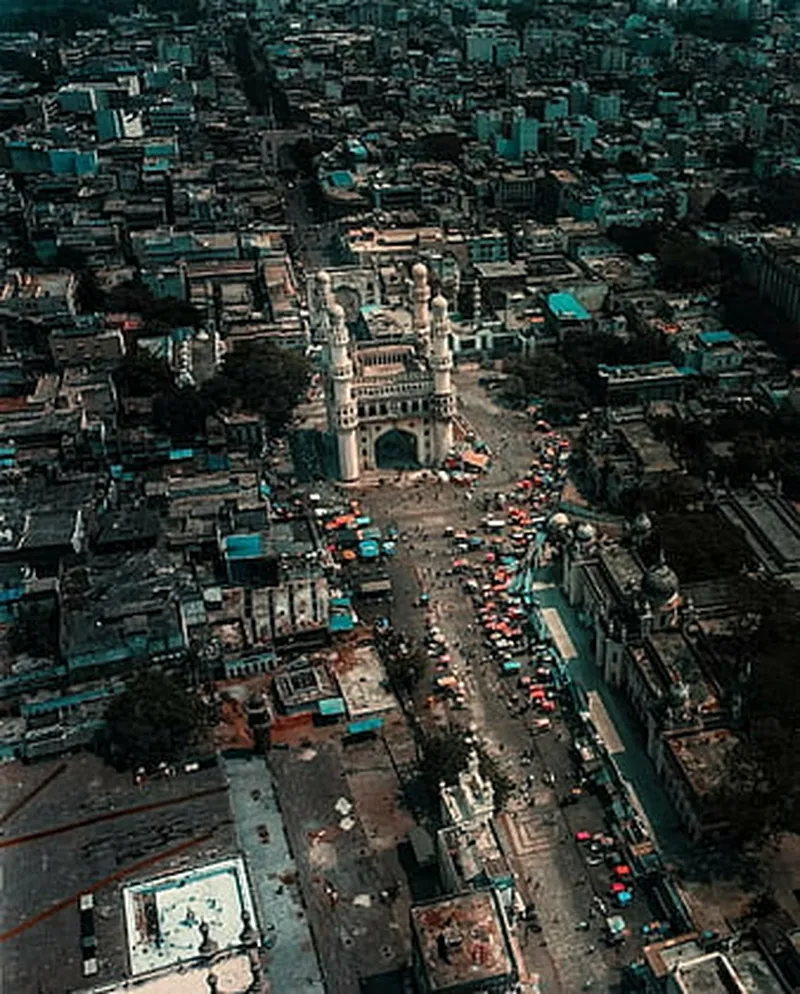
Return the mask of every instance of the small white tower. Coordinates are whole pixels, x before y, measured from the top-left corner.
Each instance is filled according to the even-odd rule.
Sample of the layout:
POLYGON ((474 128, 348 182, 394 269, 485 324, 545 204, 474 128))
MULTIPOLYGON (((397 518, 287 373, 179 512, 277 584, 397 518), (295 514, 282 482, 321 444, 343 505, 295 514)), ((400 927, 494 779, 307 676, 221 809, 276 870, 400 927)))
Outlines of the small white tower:
POLYGON ((327 271, 321 270, 316 274, 312 291, 310 295, 310 323, 313 342, 326 343, 329 339, 329 310, 336 301, 333 294, 331 277, 327 271))
POLYGON ((451 383, 452 357, 450 345, 450 326, 447 300, 442 296, 437 294, 432 303, 432 352, 430 361, 434 379, 433 413, 434 417, 434 459, 438 463, 445 459, 453 446, 453 418, 455 411, 455 400, 451 383))
POLYGON ((414 332, 420 343, 422 354, 427 357, 430 352, 430 315, 429 308, 430 290, 428 282, 428 269, 423 263, 419 262, 412 267, 413 289, 413 324, 414 332))
POLYGON ((341 479, 345 482, 354 482, 359 478, 360 470, 357 435, 358 423, 357 405, 353 398, 354 367, 348 351, 349 336, 344 309, 335 301, 328 310, 330 329, 330 372, 332 383, 332 393, 329 410, 329 426, 336 434, 341 479))

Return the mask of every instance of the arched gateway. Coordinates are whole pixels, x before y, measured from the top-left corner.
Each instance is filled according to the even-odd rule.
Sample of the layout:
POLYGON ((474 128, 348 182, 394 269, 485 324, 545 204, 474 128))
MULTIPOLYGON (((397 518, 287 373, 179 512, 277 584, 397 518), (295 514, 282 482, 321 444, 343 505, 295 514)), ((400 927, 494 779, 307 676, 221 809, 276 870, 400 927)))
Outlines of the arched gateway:
POLYGON ((375 463, 377 468, 384 469, 417 469, 420 465, 416 435, 409 431, 393 428, 380 435, 375 444, 375 463))
POLYGON ((410 271, 409 315, 400 308, 374 304, 348 315, 341 302, 342 288, 337 286, 335 296, 329 273, 318 273, 313 298, 319 338, 326 342, 325 396, 328 428, 336 442, 341 480, 355 483, 363 470, 406 469, 441 465, 452 449, 455 396, 451 380, 452 360, 447 300, 441 296, 431 297, 426 266, 417 262, 410 271))

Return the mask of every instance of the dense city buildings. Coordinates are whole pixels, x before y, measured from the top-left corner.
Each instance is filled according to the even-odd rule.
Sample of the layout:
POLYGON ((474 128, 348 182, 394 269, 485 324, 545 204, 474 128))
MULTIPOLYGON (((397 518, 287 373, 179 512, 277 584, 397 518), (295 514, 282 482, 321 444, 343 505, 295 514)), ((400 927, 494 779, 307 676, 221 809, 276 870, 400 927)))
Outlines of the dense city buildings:
POLYGON ((243 994, 693 992, 781 993, 800 990, 800 792, 796 648, 800 637, 800 20, 791 0, 401 3, 397 0, 114 0, 107 5, 13 1, 0 16, 0 990, 13 994, 243 994))

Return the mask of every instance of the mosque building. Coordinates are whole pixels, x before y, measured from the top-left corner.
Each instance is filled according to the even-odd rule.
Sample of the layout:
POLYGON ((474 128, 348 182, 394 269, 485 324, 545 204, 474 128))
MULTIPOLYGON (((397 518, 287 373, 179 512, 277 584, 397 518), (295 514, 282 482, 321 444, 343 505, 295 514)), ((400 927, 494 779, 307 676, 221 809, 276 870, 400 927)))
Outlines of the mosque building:
POLYGON ((366 305, 347 315, 340 301, 340 287, 334 293, 330 275, 325 271, 317 273, 311 299, 312 325, 315 338, 323 344, 325 401, 328 432, 335 438, 339 479, 348 483, 357 481, 364 470, 393 470, 440 466, 452 449, 456 399, 451 376, 452 366, 451 333, 447 300, 439 294, 431 299, 427 266, 418 262, 411 270, 410 308, 390 307, 377 304, 366 305))

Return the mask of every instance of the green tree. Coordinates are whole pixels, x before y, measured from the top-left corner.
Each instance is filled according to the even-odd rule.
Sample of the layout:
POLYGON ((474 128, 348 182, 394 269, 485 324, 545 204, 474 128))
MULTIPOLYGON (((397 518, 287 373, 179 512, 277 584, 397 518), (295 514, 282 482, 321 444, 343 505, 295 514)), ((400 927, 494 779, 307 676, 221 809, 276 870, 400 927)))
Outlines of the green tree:
POLYGON ((58 654, 58 619, 57 612, 44 606, 37 608, 33 607, 21 608, 18 616, 10 628, 9 641, 12 652, 16 655, 27 654, 35 658, 51 658, 58 654))
POLYGON ((752 554, 744 536, 720 514, 712 512, 688 512, 684 511, 661 514, 656 519, 656 526, 648 559, 655 561, 661 549, 683 584, 697 583, 741 574, 752 562, 752 554))
POLYGON ((156 297, 145 284, 138 280, 131 280, 117 285, 106 294, 105 301, 105 308, 108 313, 133 313, 141 315, 146 323, 169 329, 183 327, 200 327, 201 318, 197 309, 185 301, 172 297, 156 297))
POLYGON ((87 269, 79 272, 76 293, 76 301, 78 309, 85 314, 97 313, 105 310, 106 297, 93 270, 87 269))
POLYGON ((769 220, 773 222, 780 222, 797 221, 800 217, 800 178, 794 170, 786 170, 764 181, 761 190, 761 195, 763 206, 769 220))
POLYGON ((114 373, 114 379, 118 389, 125 395, 135 397, 152 397, 172 390, 174 380, 166 362, 143 350, 137 350, 127 354, 114 373))
POLYGON ((508 11, 508 23, 511 28, 519 34, 522 34, 529 21, 536 17, 539 10, 540 5, 537 0, 518 0, 509 6, 508 11))
POLYGON ((657 253, 661 268, 661 278, 666 285, 682 289, 697 289, 719 281, 721 269, 718 256, 715 250, 701 242, 690 232, 679 230, 673 230, 662 235, 658 242, 657 253))
POLYGON ((471 749, 468 738, 462 729, 453 728, 428 734, 422 743, 422 759, 420 765, 420 771, 430 794, 434 797, 438 796, 440 782, 450 786, 456 783, 461 772, 466 769, 471 749))
POLYGON ((383 656, 383 660, 387 675, 393 686, 402 693, 411 696, 419 685, 427 670, 427 663, 424 653, 418 645, 405 652, 389 647, 383 656))
POLYGON ((623 150, 618 157, 617 166, 620 171, 627 174, 640 172, 641 168, 641 161, 637 156, 628 150, 623 150))
POLYGON ((496 761, 486 751, 482 744, 474 742, 466 730, 462 728, 452 727, 446 730, 432 733, 424 738, 422 745, 422 756, 420 771, 429 794, 433 798, 438 798, 440 782, 451 786, 457 782, 459 774, 466 769, 471 752, 475 748, 478 754, 481 774, 493 784, 496 809, 501 809, 507 801, 513 789, 513 783, 502 771, 496 761))
POLYGON ((234 412, 238 410, 260 415, 264 420, 267 431, 272 435, 278 435, 287 425, 309 382, 311 371, 310 363, 302 353, 282 349, 269 342, 247 342, 225 355, 221 371, 203 389, 202 393, 212 410, 234 412))
POLYGON ((541 350, 528 360, 513 360, 506 364, 506 371, 511 374, 506 390, 511 400, 521 403, 542 403, 544 415, 556 421, 570 421, 591 405, 590 396, 578 379, 569 361, 563 356, 550 350, 541 350))
POLYGON ((709 200, 705 207, 704 212, 705 219, 709 222, 714 223, 725 223, 730 219, 731 213, 731 204, 730 199, 724 192, 717 190, 709 200))
POLYGON ((687 474, 676 475, 672 474, 667 486, 663 480, 646 481, 638 490, 638 503, 641 509, 657 513, 686 512, 687 508, 703 496, 705 491, 704 485, 698 477, 687 474))
POLYGON ((160 672, 147 670, 137 675, 120 695, 114 698, 106 713, 108 755, 115 765, 131 768, 143 767, 148 771, 155 770, 161 762, 171 763, 181 758, 196 740, 200 730, 202 712, 197 698, 172 679, 160 672))
POLYGON ((797 646, 800 642, 800 593, 785 582, 742 577, 737 602, 745 608, 733 644, 739 663, 737 677, 743 705, 741 728, 741 743, 729 758, 724 784, 719 791, 719 799, 742 842, 756 842, 787 832, 800 832, 800 765, 797 760, 800 743, 800 673, 797 666, 797 646))
POLYGON ((190 386, 181 387, 172 384, 168 390, 156 396, 153 406, 153 416, 156 426, 166 432, 173 441, 191 442, 204 433, 206 417, 210 413, 208 404, 202 393, 190 386))

